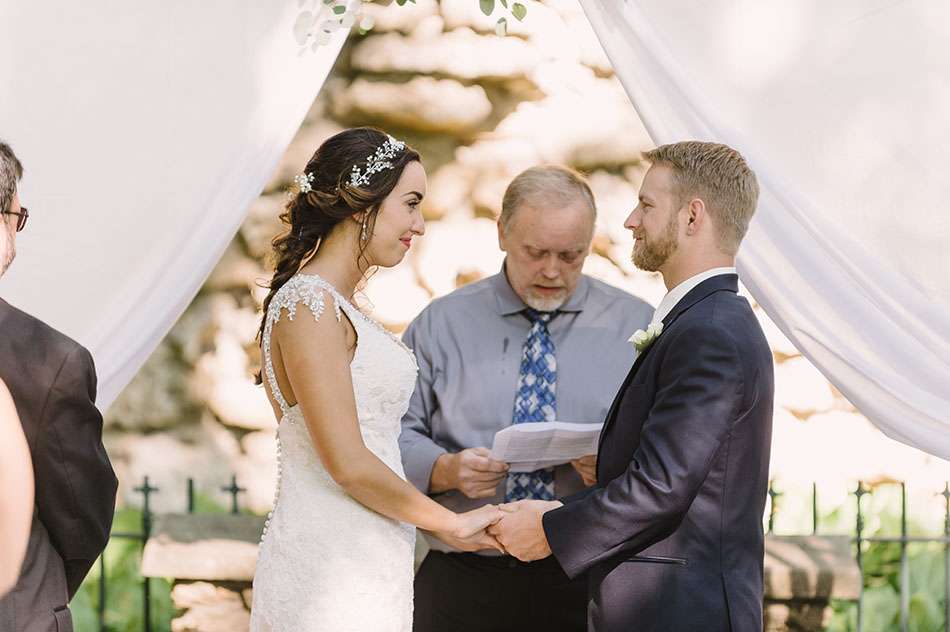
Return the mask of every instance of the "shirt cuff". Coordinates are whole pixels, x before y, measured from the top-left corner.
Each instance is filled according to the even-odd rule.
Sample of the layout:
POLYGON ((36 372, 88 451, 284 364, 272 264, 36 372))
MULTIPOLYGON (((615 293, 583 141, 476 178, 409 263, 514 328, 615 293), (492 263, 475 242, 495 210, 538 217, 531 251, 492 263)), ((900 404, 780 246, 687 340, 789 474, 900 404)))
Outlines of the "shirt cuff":
POLYGON ((443 454, 448 453, 445 449, 430 441, 419 441, 406 456, 404 463, 407 480, 424 494, 429 494, 431 476, 435 461, 443 454))

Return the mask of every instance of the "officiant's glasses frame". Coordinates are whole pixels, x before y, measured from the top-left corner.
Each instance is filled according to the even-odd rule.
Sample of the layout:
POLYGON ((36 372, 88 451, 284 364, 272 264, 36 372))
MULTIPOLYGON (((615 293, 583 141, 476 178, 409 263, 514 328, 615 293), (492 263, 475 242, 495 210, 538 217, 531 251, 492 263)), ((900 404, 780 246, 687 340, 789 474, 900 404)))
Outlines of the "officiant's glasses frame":
POLYGON ((27 208, 21 206, 19 212, 9 211, 3 211, 0 214, 9 215, 14 215, 18 217, 16 232, 21 232, 25 227, 27 223, 29 217, 29 213, 27 208))

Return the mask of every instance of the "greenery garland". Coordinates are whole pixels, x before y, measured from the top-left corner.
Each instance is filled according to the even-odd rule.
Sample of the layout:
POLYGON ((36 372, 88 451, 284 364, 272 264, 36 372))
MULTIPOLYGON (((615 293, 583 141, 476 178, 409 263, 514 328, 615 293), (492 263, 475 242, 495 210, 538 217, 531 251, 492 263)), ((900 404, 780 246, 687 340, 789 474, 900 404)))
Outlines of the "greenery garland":
MULTIPOLYGON (((334 32, 341 29, 348 29, 356 25, 362 35, 373 29, 373 20, 368 16, 362 16, 361 11, 363 0, 297 0, 301 8, 293 28, 294 37, 303 50, 309 47, 314 51, 329 42, 334 32)), ((523 21, 527 14, 527 7, 521 2, 513 2, 509 0, 476 0, 483 15, 492 16, 500 4, 502 10, 518 21, 523 21)), ((508 32, 508 18, 504 15, 496 21, 495 32, 497 36, 506 36, 508 32)), ((398 6, 404 6, 409 3, 415 4, 417 0, 394 0, 398 6)), ((370 2, 374 0, 364 0, 370 2)))

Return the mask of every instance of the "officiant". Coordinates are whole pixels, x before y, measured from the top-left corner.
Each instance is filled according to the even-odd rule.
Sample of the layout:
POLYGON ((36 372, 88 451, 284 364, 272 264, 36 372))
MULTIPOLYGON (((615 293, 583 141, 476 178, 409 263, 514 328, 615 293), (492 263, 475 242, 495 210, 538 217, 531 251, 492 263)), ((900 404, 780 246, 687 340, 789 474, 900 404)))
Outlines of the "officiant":
MULTIPOLYGON (((408 327, 402 339, 416 354, 420 375, 403 423, 400 445, 407 478, 418 488, 454 511, 466 511, 487 503, 501 503, 524 499, 552 499, 574 493, 595 482, 595 457, 590 455, 563 466, 526 473, 508 473, 508 464, 492 459, 490 449, 495 433, 512 424, 551 421, 602 423, 617 388, 635 360, 629 336, 649 323, 654 309, 642 300, 581 273, 594 234, 596 207, 589 185, 579 173, 561 166, 540 166, 519 173, 506 190, 498 223, 499 246, 506 256, 501 272, 433 301, 408 327)), ((552 558, 526 564, 492 550, 475 553, 454 552, 432 537, 427 539, 431 548, 415 578, 414 632, 513 630, 587 630, 587 585, 584 577, 570 581, 552 558)))

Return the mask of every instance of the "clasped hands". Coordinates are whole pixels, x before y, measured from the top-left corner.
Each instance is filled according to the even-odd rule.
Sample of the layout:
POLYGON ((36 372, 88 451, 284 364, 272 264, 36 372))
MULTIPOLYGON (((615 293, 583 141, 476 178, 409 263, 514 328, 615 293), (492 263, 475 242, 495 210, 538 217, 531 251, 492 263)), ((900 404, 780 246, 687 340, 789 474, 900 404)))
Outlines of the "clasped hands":
POLYGON ((443 541, 460 550, 471 551, 494 549, 511 555, 525 562, 538 560, 550 556, 551 552, 542 524, 542 515, 563 505, 558 501, 523 500, 500 505, 487 505, 478 509, 458 515, 458 524, 452 533, 441 533, 437 534, 443 541))
MULTIPOLYGON (((523 561, 543 559, 551 554, 542 525, 541 518, 545 512, 561 506, 561 502, 525 500, 497 506, 489 505, 459 516, 461 527, 452 534, 438 534, 441 539, 459 550, 470 551, 494 549, 514 556, 523 561)), ((487 448, 479 447, 441 455, 434 464, 429 490, 436 493, 456 489, 469 498, 489 498, 495 495, 498 487, 508 475, 509 464, 494 459, 487 448)), ((596 481, 596 456, 590 455, 570 462, 588 487, 596 481)))
POLYGON ((498 506, 503 514, 502 518, 488 527, 487 531, 500 545, 502 550, 524 562, 539 560, 551 556, 551 550, 543 528, 542 517, 546 512, 562 506, 560 501, 524 500, 498 506))

